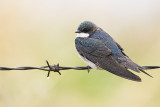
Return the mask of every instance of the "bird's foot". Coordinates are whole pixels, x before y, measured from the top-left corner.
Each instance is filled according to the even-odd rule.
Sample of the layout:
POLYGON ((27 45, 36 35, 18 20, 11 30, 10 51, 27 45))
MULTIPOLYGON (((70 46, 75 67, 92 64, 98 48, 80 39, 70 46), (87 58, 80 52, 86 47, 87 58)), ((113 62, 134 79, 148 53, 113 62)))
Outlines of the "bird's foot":
POLYGON ((91 67, 89 66, 87 66, 87 70, 89 74, 90 72, 91 67))

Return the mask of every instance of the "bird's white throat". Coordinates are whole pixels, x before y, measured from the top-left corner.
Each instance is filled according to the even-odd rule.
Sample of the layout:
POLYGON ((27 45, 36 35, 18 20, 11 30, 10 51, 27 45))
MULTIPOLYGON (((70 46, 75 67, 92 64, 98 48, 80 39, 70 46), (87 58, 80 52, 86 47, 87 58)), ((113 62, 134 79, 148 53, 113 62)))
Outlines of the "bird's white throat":
POLYGON ((89 37, 89 34, 87 33, 79 33, 78 32, 77 37, 89 37))

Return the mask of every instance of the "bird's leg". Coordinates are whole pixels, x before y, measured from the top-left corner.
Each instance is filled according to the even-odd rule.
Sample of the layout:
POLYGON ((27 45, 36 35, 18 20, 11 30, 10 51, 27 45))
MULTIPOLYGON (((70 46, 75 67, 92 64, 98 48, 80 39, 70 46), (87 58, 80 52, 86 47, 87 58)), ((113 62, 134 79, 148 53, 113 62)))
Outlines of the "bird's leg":
POLYGON ((90 68, 92 67, 88 66, 87 67, 88 74, 90 72, 90 68))

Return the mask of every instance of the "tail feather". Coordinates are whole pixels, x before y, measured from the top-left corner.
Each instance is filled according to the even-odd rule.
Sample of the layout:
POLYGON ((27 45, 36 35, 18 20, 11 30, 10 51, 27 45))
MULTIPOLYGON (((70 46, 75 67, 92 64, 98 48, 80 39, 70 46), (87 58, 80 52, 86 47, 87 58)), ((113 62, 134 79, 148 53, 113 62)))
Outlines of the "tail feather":
POLYGON ((142 67, 144 70, 155 69, 160 68, 160 66, 142 66, 142 67))
POLYGON ((160 66, 141 66, 143 67, 139 68, 140 71, 153 78, 151 75, 144 71, 144 70, 155 69, 160 68, 160 66))
POLYGON ((139 68, 140 71, 153 78, 153 77, 142 69, 139 68))

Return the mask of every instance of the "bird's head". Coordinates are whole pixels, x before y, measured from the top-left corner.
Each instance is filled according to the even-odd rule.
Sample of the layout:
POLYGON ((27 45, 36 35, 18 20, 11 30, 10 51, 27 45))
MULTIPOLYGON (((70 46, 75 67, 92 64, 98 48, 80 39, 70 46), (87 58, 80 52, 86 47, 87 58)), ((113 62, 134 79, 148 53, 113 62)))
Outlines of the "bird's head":
POLYGON ((88 36, 92 34, 96 31, 98 27, 93 23, 89 21, 85 21, 81 23, 78 27, 77 31, 74 33, 83 34, 84 35, 85 33, 86 37, 88 34, 88 36))

